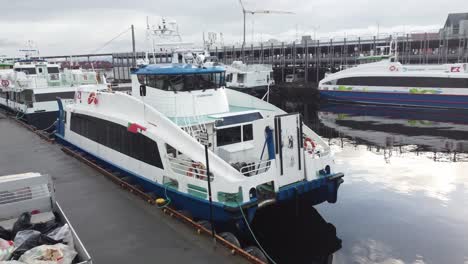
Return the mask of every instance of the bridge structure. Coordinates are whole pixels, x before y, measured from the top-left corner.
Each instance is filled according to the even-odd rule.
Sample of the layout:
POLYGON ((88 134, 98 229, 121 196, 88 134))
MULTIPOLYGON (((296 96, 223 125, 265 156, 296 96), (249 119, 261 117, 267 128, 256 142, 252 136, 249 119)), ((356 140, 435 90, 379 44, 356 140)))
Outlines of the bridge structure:
MULTIPOLYGON (((468 62, 468 36, 464 35, 452 36, 443 36, 438 33, 414 33, 396 36, 386 35, 322 39, 318 40, 306 39, 302 41, 288 43, 284 42, 244 46, 226 46, 209 48, 210 54, 217 57, 221 63, 228 64, 240 60, 248 64, 259 63, 272 64, 274 71, 275 82, 284 82, 286 74, 302 74, 305 82, 317 82, 323 78, 325 72, 335 70, 345 66, 357 64, 360 56, 376 55, 379 46, 389 46, 392 40, 396 40, 399 62, 406 64, 423 64, 464 63, 468 62)), ((88 54, 61 56, 44 56, 45 59, 85 58, 89 59, 96 57, 108 57, 112 62, 113 68, 112 72, 115 81, 127 83, 130 79, 130 69, 136 64, 136 60, 145 58, 146 52, 125 52, 121 53, 88 54)), ((157 62, 169 62, 171 54, 167 53, 147 54, 150 58, 154 57, 157 62)))

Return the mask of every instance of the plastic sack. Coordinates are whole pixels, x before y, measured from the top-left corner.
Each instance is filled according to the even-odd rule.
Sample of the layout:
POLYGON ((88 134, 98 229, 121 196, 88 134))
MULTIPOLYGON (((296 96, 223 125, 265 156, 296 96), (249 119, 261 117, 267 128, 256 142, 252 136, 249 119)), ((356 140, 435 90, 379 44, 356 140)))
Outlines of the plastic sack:
POLYGON ((39 246, 29 250, 22 255, 19 261, 23 262, 26 264, 71 264, 77 253, 74 249, 66 245, 62 244, 57 244, 55 245, 45 245, 39 246))
POLYGON ((32 226, 31 221, 31 214, 27 212, 24 213, 20 215, 20 216, 14 224, 13 227, 12 231, 12 235, 15 236, 18 231, 26 230, 27 229, 31 229, 32 226))
POLYGON ((61 240, 66 244, 72 248, 74 248, 73 238, 71 230, 68 224, 66 224, 61 227, 55 229, 46 235, 49 237, 53 239, 58 241, 61 240))
POLYGON ((12 238, 12 234, 10 230, 4 229, 4 228, 0 226, 0 238, 6 240, 11 240, 12 238))
POLYGON ((41 233, 39 231, 31 230, 22 230, 24 231, 19 231, 16 235, 14 239, 14 243, 16 248, 20 247, 25 241, 32 237, 39 236, 41 233))
POLYGON ((8 241, 0 238, 0 261, 8 260, 13 252, 14 250, 14 245, 13 241, 8 241))
POLYGON ((16 247, 16 248, 12 254, 11 259, 16 260, 18 260, 23 254, 29 250, 38 246, 45 245, 53 245, 59 243, 61 243, 61 241, 57 241, 42 234, 37 234, 39 235, 33 235, 31 236, 20 245, 16 247))
POLYGON ((60 226, 55 220, 50 220, 52 221, 46 221, 48 222, 34 224, 31 229, 36 230, 42 233, 43 234, 47 234, 53 230, 60 226))

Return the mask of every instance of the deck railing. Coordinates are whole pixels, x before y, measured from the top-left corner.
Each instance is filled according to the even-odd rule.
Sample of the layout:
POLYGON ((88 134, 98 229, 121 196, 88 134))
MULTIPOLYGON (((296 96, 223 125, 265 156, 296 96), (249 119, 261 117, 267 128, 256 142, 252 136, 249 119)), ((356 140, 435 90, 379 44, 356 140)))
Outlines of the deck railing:
MULTIPOLYGON (((167 158, 171 166, 171 170, 172 170, 174 174, 176 174, 180 176, 188 177, 192 177, 198 179, 206 181, 207 177, 206 174, 207 176, 206 166, 200 162, 198 162, 191 160, 180 158, 170 157, 172 156, 167 156, 167 158)), ((212 182, 214 178, 213 175, 210 175, 210 179, 212 182)))
POLYGON ((263 173, 267 172, 270 169, 271 165, 271 160, 266 160, 264 161, 260 161, 249 164, 245 166, 241 167, 239 171, 246 176, 254 176, 263 173))

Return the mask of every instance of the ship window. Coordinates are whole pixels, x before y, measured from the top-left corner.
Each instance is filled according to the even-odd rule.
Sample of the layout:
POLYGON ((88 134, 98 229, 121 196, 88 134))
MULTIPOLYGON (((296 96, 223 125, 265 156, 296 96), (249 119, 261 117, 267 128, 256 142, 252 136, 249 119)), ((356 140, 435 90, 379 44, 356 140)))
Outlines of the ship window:
POLYGON ((134 133, 128 132, 125 126, 105 120, 81 114, 71 113, 70 127, 71 131, 107 147, 138 160, 153 166, 163 169, 163 166, 158 147, 157 142, 139 133, 134 133))
POLYGON ((253 112, 255 113, 251 113, 236 115, 223 117, 222 120, 218 120, 216 123, 217 128, 218 127, 227 126, 235 124, 245 123, 254 121, 262 118, 261 114, 258 112, 253 112))
POLYGON ((47 69, 49 74, 52 73, 59 73, 59 68, 57 67, 48 67, 47 69))
POLYGON ((240 83, 244 83, 245 81, 245 74, 238 74, 237 77, 237 82, 240 83))
POLYGON ((222 146, 232 144, 239 143, 242 141, 241 134, 241 126, 235 126, 237 127, 232 127, 220 129, 218 129, 216 133, 217 137, 217 146, 222 146))
POLYGON ((225 128, 221 128, 217 129, 216 133, 217 137, 217 147, 227 145, 253 140, 253 125, 251 124, 245 124, 238 126, 225 128))
POLYGON ((453 78, 431 77, 402 77, 380 76, 374 77, 351 77, 339 79, 337 81, 337 85, 344 85, 367 86, 382 86, 405 87, 420 87, 443 88, 464 88, 468 87, 468 78, 453 78))
POLYGON ((34 68, 15 68, 15 71, 20 72, 24 72, 26 74, 36 74, 36 69, 34 68))
POLYGON ((244 125, 242 126, 243 134, 243 141, 246 141, 253 140, 253 125, 251 124, 247 124, 249 125, 244 125))
POLYGON ((176 157, 177 155, 177 150, 175 148, 168 144, 165 144, 166 148, 166 152, 168 155, 169 153, 171 157, 176 157))
POLYGON ((61 98, 62 99, 73 99, 75 94, 75 92, 71 91, 73 92, 61 92, 51 93, 39 94, 35 94, 35 101, 38 102, 55 101, 57 97, 61 98))
POLYGON ((232 79, 233 75, 234 74, 230 73, 226 75, 226 82, 232 82, 232 79))
POLYGON ((175 75, 146 75, 146 83, 149 87, 167 91, 183 91, 202 90, 209 89, 218 88, 224 84, 224 73, 207 73, 205 74, 197 74, 175 75))

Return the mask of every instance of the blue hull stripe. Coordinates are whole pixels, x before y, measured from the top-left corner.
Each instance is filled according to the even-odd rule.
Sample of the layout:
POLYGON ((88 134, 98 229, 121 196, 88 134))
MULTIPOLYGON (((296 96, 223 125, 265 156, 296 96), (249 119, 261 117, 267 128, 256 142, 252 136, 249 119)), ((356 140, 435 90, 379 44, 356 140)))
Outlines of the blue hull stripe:
MULTIPOLYGON (((126 176, 130 176, 148 192, 155 192, 160 197, 165 197, 166 190, 167 188, 167 195, 171 200, 171 204, 175 206, 177 209, 189 211, 193 217, 201 219, 209 219, 209 202, 206 200, 180 192, 169 187, 168 188, 156 182, 151 181, 141 176, 127 170, 111 162, 107 161, 88 152, 67 141, 61 136, 56 134, 57 141, 62 144, 87 154, 98 160, 98 162, 104 165, 122 173, 126 176)), ((214 221, 219 222, 226 222, 231 221, 234 219, 240 219, 242 216, 239 211, 231 213, 225 210, 223 204, 217 202, 213 202, 213 213, 214 221)), ((252 219, 255 212, 256 206, 248 209, 252 219)), ((252 200, 251 202, 256 202, 256 200, 252 200)), ((247 202, 242 205, 248 204, 247 202)))
POLYGON ((320 90, 320 96, 325 99, 339 101, 343 101, 359 103, 377 104, 381 104, 409 106, 431 107, 436 108, 445 108, 468 109, 468 96, 458 95, 434 94, 421 94, 399 93, 371 92, 347 91, 325 90, 320 90))
MULTIPOLYGON (((301 198, 306 200, 312 206, 327 201, 332 203, 336 202, 338 188, 341 182, 341 179, 329 181, 327 176, 310 182, 301 182, 281 188, 276 196, 277 202, 285 202, 296 198, 301 194, 301 198)), ((144 188, 146 192, 153 192, 161 197, 165 197, 166 188, 162 185, 127 170, 113 163, 96 156, 80 148, 69 142, 60 135, 56 133, 55 135, 58 142, 73 149, 86 153, 94 158, 104 166, 120 172, 126 176, 131 176, 135 181, 135 183, 140 185, 144 188)), ((208 220, 210 213, 210 206, 208 201, 180 192, 169 187, 167 190, 167 195, 171 200, 171 204, 178 209, 189 211, 194 218, 208 220)), ((224 204, 217 202, 213 202, 213 220, 218 223, 224 224, 235 223, 242 220, 242 215, 240 211, 235 208, 226 208, 224 204)), ((257 203, 256 197, 241 205, 249 208, 244 210, 247 216, 249 221, 252 221, 258 205, 248 206, 257 203)))

